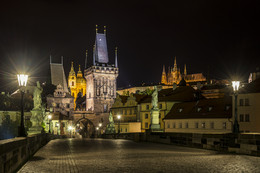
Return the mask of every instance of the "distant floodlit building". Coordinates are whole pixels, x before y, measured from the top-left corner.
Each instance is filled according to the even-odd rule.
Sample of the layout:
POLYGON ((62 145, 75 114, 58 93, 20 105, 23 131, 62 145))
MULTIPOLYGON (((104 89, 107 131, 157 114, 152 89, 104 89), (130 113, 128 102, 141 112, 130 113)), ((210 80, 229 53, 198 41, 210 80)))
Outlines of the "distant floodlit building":
POLYGON ((180 80, 181 81, 183 77, 187 83, 205 82, 206 80, 202 73, 192 74, 187 74, 186 64, 185 63, 184 69, 184 73, 182 74, 181 75, 180 68, 177 68, 177 65, 176 58, 175 56, 174 63, 174 67, 169 67, 168 72, 166 75, 165 66, 163 66, 163 70, 161 79, 161 83, 167 85, 173 85, 174 83, 179 84, 180 80))

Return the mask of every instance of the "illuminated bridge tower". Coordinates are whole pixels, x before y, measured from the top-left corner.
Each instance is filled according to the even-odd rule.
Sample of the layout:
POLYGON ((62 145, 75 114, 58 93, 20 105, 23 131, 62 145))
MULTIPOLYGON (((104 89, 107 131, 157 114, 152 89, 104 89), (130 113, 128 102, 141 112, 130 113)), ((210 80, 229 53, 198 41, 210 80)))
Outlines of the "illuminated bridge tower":
POLYGON ((96 38, 94 47, 93 52, 93 65, 85 70, 85 76, 87 85, 86 88, 86 111, 92 111, 96 114, 107 113, 112 106, 116 97, 116 80, 118 76, 119 69, 117 63, 117 48, 115 51, 115 63, 113 64, 109 63, 108 53, 107 48, 106 33, 106 29, 104 26, 104 33, 99 33, 96 27, 96 38))

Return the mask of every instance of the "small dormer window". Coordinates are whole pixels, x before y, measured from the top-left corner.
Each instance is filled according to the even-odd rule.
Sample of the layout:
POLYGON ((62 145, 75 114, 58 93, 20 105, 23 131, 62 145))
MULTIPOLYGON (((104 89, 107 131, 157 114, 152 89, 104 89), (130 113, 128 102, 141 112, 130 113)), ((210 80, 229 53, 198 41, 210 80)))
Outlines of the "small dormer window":
POLYGON ((226 111, 230 109, 230 105, 226 105, 225 109, 226 111))
POLYGON ((200 107, 198 107, 197 110, 197 112, 200 112, 202 108, 200 107))
POLYGON ((213 107, 211 105, 208 109, 209 113, 211 111, 213 107))
POLYGON ((184 110, 181 108, 179 108, 179 112, 182 112, 184 110))

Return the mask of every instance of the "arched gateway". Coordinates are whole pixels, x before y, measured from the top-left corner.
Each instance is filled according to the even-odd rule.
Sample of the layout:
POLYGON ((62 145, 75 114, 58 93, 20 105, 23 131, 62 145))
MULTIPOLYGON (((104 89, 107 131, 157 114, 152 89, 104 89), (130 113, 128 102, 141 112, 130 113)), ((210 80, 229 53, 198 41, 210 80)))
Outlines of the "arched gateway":
POLYGON ((84 138, 94 137, 95 133, 95 127, 92 121, 91 121, 87 118, 84 117, 79 119, 75 122, 75 129, 76 127, 75 131, 84 138))

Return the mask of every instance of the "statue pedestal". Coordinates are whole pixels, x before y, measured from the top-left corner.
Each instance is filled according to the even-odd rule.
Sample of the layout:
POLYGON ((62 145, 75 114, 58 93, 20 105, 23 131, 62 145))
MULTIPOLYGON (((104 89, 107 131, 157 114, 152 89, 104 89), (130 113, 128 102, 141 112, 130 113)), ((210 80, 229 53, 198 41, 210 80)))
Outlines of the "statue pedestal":
POLYGON ((31 123, 32 121, 32 126, 27 133, 29 134, 27 135, 38 134, 42 133, 42 129, 43 129, 41 125, 43 118, 43 113, 42 109, 34 109, 31 111, 32 115, 30 119, 31 123))
POLYGON ((151 111, 151 124, 150 128, 152 132, 161 132, 164 131, 160 129, 159 119, 159 115, 160 111, 158 108, 153 108, 151 111))
POLYGON ((107 125, 105 133, 108 134, 112 134, 116 133, 115 128, 115 127, 114 123, 109 124, 107 125))

